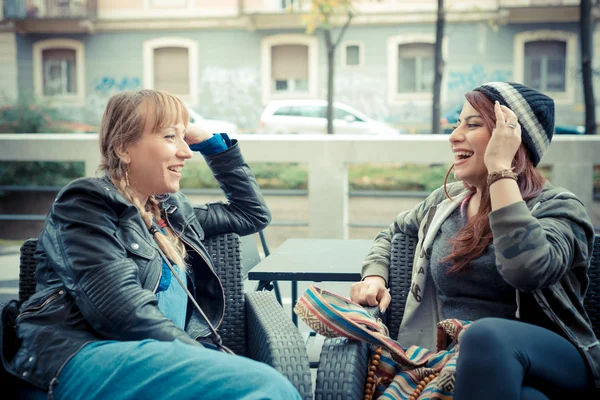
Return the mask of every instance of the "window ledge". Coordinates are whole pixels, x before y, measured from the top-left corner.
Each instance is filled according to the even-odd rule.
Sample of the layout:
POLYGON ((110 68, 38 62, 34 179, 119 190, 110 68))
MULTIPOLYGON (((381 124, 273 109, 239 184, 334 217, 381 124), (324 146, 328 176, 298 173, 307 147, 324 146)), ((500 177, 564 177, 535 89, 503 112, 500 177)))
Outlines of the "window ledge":
POLYGON ((80 107, 85 105, 85 98, 80 95, 63 95, 47 96, 41 95, 37 96, 37 100, 42 102, 46 102, 52 107, 63 107, 65 106, 70 107, 80 107))

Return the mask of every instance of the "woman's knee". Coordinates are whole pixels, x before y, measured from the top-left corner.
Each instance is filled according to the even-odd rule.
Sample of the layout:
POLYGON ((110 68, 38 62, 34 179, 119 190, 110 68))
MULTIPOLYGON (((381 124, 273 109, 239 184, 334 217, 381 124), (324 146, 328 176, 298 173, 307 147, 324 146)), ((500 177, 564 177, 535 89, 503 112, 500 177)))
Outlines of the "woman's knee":
POLYGON ((469 349, 490 351, 493 350, 502 350, 507 343, 506 340, 508 329, 506 322, 510 322, 510 321, 497 318, 483 318, 472 323, 459 338, 459 342, 461 347, 461 352, 469 349))
POLYGON ((543 393, 537 389, 534 388, 530 386, 523 386, 521 389, 521 395, 520 399, 523 400, 549 400, 549 398, 543 393))

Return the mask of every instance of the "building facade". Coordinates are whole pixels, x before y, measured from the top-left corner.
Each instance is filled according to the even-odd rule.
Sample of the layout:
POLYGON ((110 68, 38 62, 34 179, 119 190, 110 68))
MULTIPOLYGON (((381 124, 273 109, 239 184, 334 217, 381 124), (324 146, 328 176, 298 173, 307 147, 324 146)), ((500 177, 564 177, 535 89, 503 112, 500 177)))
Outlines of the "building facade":
MULTIPOLYGON (((7 103, 18 97, 55 104, 71 118, 94 124, 98 122, 108 98, 117 91, 142 88, 164 89, 181 96, 190 106, 206 117, 229 120, 238 124, 242 131, 253 132, 258 127, 261 111, 270 100, 292 98, 325 98, 327 85, 327 57, 325 41, 319 30, 310 35, 306 33, 303 1, 293 0, 2 0, 0 20, 0 100, 7 103)), ((442 114, 462 106, 465 92, 485 82, 499 80, 520 82, 546 92, 557 101, 557 123, 572 125, 583 123, 584 111, 580 71, 579 0, 446 0, 446 26, 442 49, 445 64, 442 88, 442 114)), ((363 0, 356 2, 357 13, 341 41, 335 57, 335 99, 351 105, 368 115, 414 132, 428 132, 430 126, 433 76, 433 58, 437 0, 363 0)), ((600 69, 600 27, 594 31, 594 66, 600 69)), ((335 37, 346 18, 340 15, 335 21, 335 37)), ((600 79, 595 78, 596 98, 600 97, 600 79)))

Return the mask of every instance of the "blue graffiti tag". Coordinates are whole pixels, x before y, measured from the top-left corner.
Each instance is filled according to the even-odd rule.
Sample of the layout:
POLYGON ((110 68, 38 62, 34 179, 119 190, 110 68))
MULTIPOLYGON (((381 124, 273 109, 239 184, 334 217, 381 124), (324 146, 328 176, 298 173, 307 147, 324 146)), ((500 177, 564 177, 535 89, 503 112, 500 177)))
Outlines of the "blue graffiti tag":
POLYGON ((106 95, 112 92, 116 91, 131 90, 135 90, 141 88, 141 82, 139 78, 135 77, 124 77, 120 79, 112 77, 103 77, 95 80, 94 90, 98 94, 104 94, 106 95))
POLYGON ((512 76, 512 71, 498 69, 488 72, 483 65, 477 64, 472 66, 471 71, 467 72, 449 72, 448 79, 448 89, 451 91, 459 91, 463 92, 469 90, 487 82, 498 81, 510 81, 512 76))

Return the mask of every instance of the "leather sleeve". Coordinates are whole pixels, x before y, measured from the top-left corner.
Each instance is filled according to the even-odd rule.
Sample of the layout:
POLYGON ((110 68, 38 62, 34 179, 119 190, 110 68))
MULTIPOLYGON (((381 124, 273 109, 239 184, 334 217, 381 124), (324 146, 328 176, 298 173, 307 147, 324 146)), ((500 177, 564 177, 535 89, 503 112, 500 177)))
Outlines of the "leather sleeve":
POLYGON ((234 139, 232 147, 223 152, 205 157, 207 163, 227 198, 227 202, 217 202, 195 207, 196 216, 208 237, 224 233, 234 232, 242 236, 258 232, 265 228, 271 220, 271 214, 261 193, 254 175, 244 160, 238 143, 234 139))
POLYGON ((157 306, 157 299, 151 291, 143 288, 139 281, 137 264, 128 256, 127 250, 116 235, 118 218, 117 204, 109 204, 109 197, 102 191, 107 190, 117 190, 112 187, 93 184, 88 180, 80 180, 74 182, 61 192, 53 206, 47 223, 51 225, 42 232, 38 249, 42 249, 64 285, 89 324, 103 338, 117 340, 131 340, 154 339, 164 341, 170 341, 177 339, 185 343, 198 344, 160 312, 157 306))

